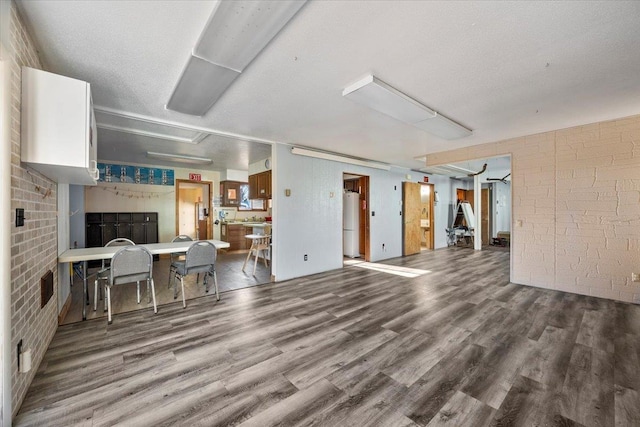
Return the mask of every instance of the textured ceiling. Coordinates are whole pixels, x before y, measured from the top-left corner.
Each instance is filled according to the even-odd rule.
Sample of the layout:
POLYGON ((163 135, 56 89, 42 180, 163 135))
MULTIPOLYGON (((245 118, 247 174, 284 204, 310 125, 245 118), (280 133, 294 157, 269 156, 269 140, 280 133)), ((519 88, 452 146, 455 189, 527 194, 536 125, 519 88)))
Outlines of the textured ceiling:
MULTIPOLYGON (((192 117, 164 109, 191 51, 215 4, 210 1, 19 1, 19 8, 31 29, 48 70, 91 82, 95 105, 190 126, 247 136, 238 151, 250 138, 308 146, 413 168, 424 165, 414 158, 434 152, 640 113, 640 55, 636 55, 640 39, 640 2, 558 2, 310 1, 242 74, 204 117, 192 117), (342 89, 370 72, 423 103, 474 130, 473 136, 455 141, 446 141, 341 97, 342 89)), ((153 146, 152 138, 100 130, 100 158, 112 160, 131 155, 127 150, 153 146)), ((165 149, 201 156, 200 146, 212 153, 217 147, 172 142, 165 149)))

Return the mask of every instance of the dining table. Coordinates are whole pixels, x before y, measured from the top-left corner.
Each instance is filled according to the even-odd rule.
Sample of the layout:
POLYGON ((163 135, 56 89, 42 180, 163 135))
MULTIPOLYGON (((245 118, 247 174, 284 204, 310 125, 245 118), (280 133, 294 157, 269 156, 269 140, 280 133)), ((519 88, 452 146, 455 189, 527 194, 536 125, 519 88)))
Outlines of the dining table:
MULTIPOLYGON (((106 247, 97 247, 70 249, 65 251, 58 256, 58 263, 71 263, 82 262, 83 293, 84 299, 82 314, 82 319, 86 321, 86 307, 89 303, 87 265, 89 261, 96 260, 111 259, 118 250, 122 249, 122 246, 110 246, 106 247)), ((152 255, 157 255, 186 252, 194 241, 175 241, 177 242, 144 244, 138 245, 144 247, 149 250, 152 255)), ((205 241, 212 243, 217 249, 229 248, 230 244, 223 241, 210 239, 205 241)), ((73 275, 70 282, 73 283, 73 275)))

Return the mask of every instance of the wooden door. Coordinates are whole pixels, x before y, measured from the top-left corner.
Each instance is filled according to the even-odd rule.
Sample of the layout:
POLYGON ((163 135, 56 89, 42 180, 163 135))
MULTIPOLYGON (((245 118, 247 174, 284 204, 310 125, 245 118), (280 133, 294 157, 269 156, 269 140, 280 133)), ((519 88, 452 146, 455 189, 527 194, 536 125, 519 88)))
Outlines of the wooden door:
POLYGON ((421 213, 421 205, 420 190, 421 186, 419 183, 403 182, 403 255, 412 255, 420 252, 421 248, 421 229, 420 225, 421 213))
MULTIPOLYGON (((489 189, 485 188, 481 190, 481 210, 480 214, 481 224, 481 237, 482 245, 488 245, 490 240, 489 238, 490 234, 489 221, 489 189)), ((475 201, 474 194, 474 190, 468 190, 467 195, 468 201, 469 201, 474 212, 474 215, 478 215, 474 205, 475 201)), ((475 225, 471 225, 472 228, 475 225)))

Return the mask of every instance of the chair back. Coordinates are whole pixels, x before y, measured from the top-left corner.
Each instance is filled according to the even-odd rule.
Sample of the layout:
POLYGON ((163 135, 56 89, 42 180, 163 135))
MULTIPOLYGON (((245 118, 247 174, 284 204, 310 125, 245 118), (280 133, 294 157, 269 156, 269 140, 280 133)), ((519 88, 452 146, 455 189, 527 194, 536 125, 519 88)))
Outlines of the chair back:
MULTIPOLYGON (((182 242, 193 241, 193 240, 190 236, 186 235, 179 235, 175 237, 174 237, 171 242, 182 242)), ((177 253, 171 253, 170 256, 170 260, 172 263, 177 260, 184 259, 185 253, 186 252, 179 252, 177 253)))
POLYGON ((116 252, 111 262, 110 277, 110 285, 134 282, 152 278, 153 262, 153 257, 149 250, 141 246, 126 246, 116 252))
MULTIPOLYGON (((105 247, 116 246, 126 246, 135 245, 135 244, 132 240, 125 238, 117 238, 111 240, 105 244, 105 247)), ((109 260, 102 259, 102 269, 106 268, 109 264, 109 260)))
POLYGON ((189 248, 186 253, 185 265, 186 273, 189 274, 209 271, 216 261, 217 253, 215 246, 211 242, 205 241, 195 241, 189 248))

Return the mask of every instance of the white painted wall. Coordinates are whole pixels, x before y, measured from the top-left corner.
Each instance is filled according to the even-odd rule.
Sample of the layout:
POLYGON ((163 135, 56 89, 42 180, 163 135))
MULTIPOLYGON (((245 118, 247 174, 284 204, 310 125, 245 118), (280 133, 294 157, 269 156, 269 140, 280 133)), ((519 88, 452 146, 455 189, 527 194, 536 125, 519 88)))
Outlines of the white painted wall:
POLYGON ((77 248, 85 248, 85 211, 84 186, 76 185, 69 185, 69 212, 70 210, 69 229, 70 237, 69 239, 70 247, 74 247, 75 242, 77 242, 77 248))
MULTIPOLYGON (((266 158, 265 159, 255 162, 249 165, 248 174, 249 176, 252 175, 267 171, 268 170, 265 166, 265 162, 266 158)), ((271 159, 271 157, 268 158, 271 159)))
POLYGON ((435 249, 447 247, 447 237, 446 230, 449 226, 450 214, 453 208, 452 203, 455 203, 455 188, 452 187, 452 181, 448 176, 434 175, 429 175, 429 182, 434 184, 434 191, 438 192, 439 201, 434 204, 434 245, 435 249))
POLYGON ((273 213, 274 217, 273 240, 274 266, 272 271, 278 281, 335 269, 342 268, 342 212, 343 172, 370 176, 370 211, 376 213, 370 217, 370 237, 371 261, 402 256, 402 218, 401 214, 402 183, 408 170, 393 169, 389 172, 381 170, 291 154, 290 147, 282 145, 273 146, 273 213), (291 197, 285 197, 285 189, 291 189, 291 197), (308 255, 308 262, 303 260, 304 253, 308 255), (386 251, 381 250, 384 242, 386 251))
MULTIPOLYGON (((494 196, 495 200, 494 205, 494 222, 495 226, 494 229, 496 233, 500 231, 511 231, 511 182, 507 180, 507 183, 498 182, 494 183, 494 196)), ((496 238, 496 235, 492 236, 496 238)))
MULTIPOLYGON (((165 186, 141 184, 100 183, 95 187, 85 187, 85 212, 158 212, 159 242, 169 242, 177 234, 175 220, 176 201, 175 186, 165 186), (152 197, 135 198, 145 192, 152 197), (129 194, 134 196, 129 198, 129 194)), ((200 173, 203 181, 213 181, 214 197, 219 195, 220 172, 203 170, 174 168, 176 179, 189 179, 189 173, 200 173)), ((214 239, 219 237, 218 231, 219 227, 214 227, 214 239)), ((143 166, 154 166, 152 165, 139 165, 143 166)))

